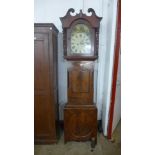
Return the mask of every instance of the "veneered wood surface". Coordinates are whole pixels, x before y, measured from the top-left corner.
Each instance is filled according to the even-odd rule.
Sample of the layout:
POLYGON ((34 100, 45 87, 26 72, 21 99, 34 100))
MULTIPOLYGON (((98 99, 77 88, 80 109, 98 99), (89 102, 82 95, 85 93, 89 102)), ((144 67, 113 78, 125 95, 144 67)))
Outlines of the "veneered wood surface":
POLYGON ((56 53, 57 52, 55 48, 58 45, 54 45, 53 38, 56 38, 56 33, 51 29, 53 25, 43 25, 35 24, 35 26, 34 31, 35 29, 34 38, 35 36, 34 43, 34 140, 35 144, 43 144, 56 142, 56 125, 57 119, 56 115, 57 111, 56 112, 57 96, 57 84, 57 68, 56 63, 53 59, 57 60, 55 52, 56 53))
POLYGON ((97 108, 94 106, 88 105, 90 106, 66 106, 64 110, 64 138, 65 142, 70 141, 85 141, 90 140, 93 138, 94 138, 96 142, 97 136, 97 108))
POLYGON ((93 74, 94 72, 93 67, 94 63, 92 62, 72 62, 72 66, 68 68, 68 104, 78 105, 82 105, 93 104, 93 74))

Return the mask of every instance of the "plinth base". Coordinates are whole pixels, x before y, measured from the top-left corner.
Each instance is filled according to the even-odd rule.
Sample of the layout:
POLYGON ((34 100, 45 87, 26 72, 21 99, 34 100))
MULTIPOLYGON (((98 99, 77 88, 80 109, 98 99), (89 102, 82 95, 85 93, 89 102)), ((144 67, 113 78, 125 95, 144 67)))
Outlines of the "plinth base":
POLYGON ((96 106, 92 105, 78 105, 76 106, 66 105, 64 109, 64 140, 65 142, 70 141, 86 141, 90 140, 95 139, 95 144, 97 141, 97 110, 96 106))

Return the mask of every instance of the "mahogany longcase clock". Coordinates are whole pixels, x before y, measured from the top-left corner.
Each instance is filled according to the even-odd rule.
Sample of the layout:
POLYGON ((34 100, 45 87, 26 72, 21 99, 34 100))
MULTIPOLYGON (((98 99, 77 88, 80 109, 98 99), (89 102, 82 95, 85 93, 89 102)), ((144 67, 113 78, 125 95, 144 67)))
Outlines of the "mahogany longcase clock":
POLYGON ((71 12, 74 13, 74 9, 70 8, 64 17, 61 17, 60 19, 62 23, 63 33, 63 39, 64 57, 68 62, 67 74, 68 84, 67 92, 68 96, 68 101, 64 109, 64 138, 65 142, 74 140, 75 141, 82 141, 91 140, 93 139, 96 143, 97 135, 97 109, 93 101, 94 87, 94 62, 98 57, 99 32, 99 28, 100 22, 102 18, 97 16, 92 8, 87 9, 91 14, 89 17, 80 10, 80 13, 73 16, 72 17, 71 12))

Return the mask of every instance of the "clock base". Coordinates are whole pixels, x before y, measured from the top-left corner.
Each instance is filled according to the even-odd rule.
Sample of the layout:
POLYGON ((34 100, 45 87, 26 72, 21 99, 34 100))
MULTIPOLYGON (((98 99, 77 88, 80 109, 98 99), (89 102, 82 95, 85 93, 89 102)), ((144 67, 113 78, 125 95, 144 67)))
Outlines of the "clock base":
POLYGON ((66 105, 64 109, 64 139, 65 143, 68 141, 88 141, 94 139, 95 145, 97 141, 97 109, 95 105, 75 105, 77 106, 66 105))

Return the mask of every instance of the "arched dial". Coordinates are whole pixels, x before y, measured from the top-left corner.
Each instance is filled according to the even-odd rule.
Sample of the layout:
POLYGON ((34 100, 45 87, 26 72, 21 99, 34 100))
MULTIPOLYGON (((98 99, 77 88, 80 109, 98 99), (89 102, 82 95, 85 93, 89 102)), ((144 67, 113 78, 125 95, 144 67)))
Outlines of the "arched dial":
POLYGON ((84 24, 76 24, 71 33, 71 54, 90 54, 91 52, 91 34, 89 28, 84 24))

